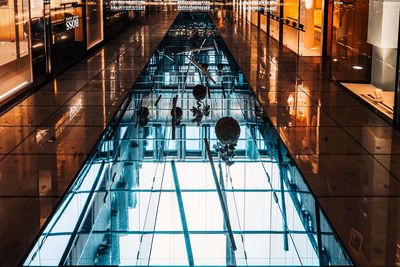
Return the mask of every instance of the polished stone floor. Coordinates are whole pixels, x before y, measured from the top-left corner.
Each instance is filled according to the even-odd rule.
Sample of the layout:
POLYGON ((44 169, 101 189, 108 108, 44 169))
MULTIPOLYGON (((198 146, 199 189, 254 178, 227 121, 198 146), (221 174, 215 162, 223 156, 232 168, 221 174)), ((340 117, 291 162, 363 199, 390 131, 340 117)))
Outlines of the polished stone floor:
POLYGON ((329 62, 322 58, 312 57, 298 57, 288 49, 280 46, 277 42, 232 12, 221 10, 213 13, 214 20, 227 44, 264 107, 268 115, 290 152, 293 160, 310 187, 348 252, 357 266, 397 266, 400 261, 400 133, 346 91, 329 81, 329 62))
POLYGON ((78 171, 108 123, 131 88, 150 57, 155 50, 177 14, 173 9, 159 10, 155 13, 151 13, 134 25, 107 43, 93 55, 82 61, 24 100, 7 112, 0 116, 0 133, 2 137, 0 143, 0 215, 1 219, 0 234, 0 250, 3 251, 0 261, 0 266, 16 266, 26 252, 41 228, 78 171))
MULTIPOLYGON (((321 58, 299 57, 277 43, 230 11, 219 10, 212 13, 217 26, 291 154, 293 160, 306 180, 355 263, 361 266, 393 266, 399 261, 400 243, 400 133, 345 91, 329 81, 329 64, 321 58)), ((136 79, 176 15, 175 11, 169 10, 151 14, 106 44, 95 54, 75 66, 0 117, 0 211, 2 222, 0 229, 0 249, 8 255, 1 257, 0 266, 15 266, 27 250, 77 172, 136 79)))

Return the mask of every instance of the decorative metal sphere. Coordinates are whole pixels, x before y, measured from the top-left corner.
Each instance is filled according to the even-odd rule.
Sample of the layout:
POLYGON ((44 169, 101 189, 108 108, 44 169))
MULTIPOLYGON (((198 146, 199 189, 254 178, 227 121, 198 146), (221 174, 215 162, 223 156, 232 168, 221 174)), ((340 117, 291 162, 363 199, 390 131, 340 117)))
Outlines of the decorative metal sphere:
MULTIPOLYGON (((183 114, 183 111, 180 107, 176 107, 176 117, 177 119, 181 118, 183 114)), ((171 116, 174 116, 173 108, 172 110, 171 108, 171 116)))
POLYGON ((193 89, 193 94, 196 100, 199 101, 203 100, 206 96, 207 92, 206 87, 200 84, 196 85, 193 89))
POLYGON ((149 116, 149 109, 146 107, 141 107, 140 106, 139 111, 138 113, 141 118, 144 118, 149 116))
POLYGON ((138 120, 139 124, 141 127, 145 127, 148 123, 149 119, 148 120, 149 113, 150 113, 148 108, 146 107, 140 107, 138 113, 138 120))
POLYGON ((201 64, 201 65, 206 71, 208 68, 208 64, 206 63, 201 64))
POLYGON ((220 119, 216 122, 215 128, 215 132, 217 137, 220 142, 227 145, 234 144, 239 140, 241 130, 239 124, 234 118, 230 117, 224 117, 220 119))

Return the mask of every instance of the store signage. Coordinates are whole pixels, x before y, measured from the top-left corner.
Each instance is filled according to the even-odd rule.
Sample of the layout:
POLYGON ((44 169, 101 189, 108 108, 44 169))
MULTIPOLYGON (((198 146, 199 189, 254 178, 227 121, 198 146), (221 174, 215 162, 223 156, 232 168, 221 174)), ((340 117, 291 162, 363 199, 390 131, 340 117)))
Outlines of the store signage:
POLYGON ((178 0, 177 2, 178 6, 178 10, 187 11, 205 11, 210 10, 210 1, 206 0, 198 0, 192 1, 182 0, 178 0))
POLYGON ((111 10, 118 11, 122 10, 129 11, 137 10, 138 11, 144 11, 145 9, 145 1, 141 0, 112 0, 114 1, 110 1, 110 6, 111 10))
POLYGON ((73 16, 69 17, 66 17, 65 20, 66 30, 69 30, 79 27, 79 21, 78 16, 73 16))

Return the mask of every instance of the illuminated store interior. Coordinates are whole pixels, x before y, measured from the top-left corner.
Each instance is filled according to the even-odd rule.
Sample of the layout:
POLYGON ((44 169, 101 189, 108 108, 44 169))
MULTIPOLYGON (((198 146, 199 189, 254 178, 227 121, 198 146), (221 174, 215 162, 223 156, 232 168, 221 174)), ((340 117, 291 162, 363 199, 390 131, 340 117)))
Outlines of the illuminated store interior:
POLYGON ((243 12, 243 16, 252 23, 259 26, 261 30, 265 31, 276 40, 281 42, 290 49, 301 56, 322 56, 323 22, 324 7, 322 0, 286 0, 281 2, 281 0, 263 1, 247 1, 235 0, 234 5, 238 12, 243 12))
POLYGON ((1 85, 0 92, 0 101, 4 101, 23 88, 32 82, 30 35, 29 6, 29 1, 20 0, 0 1, 0 81, 1 85))
POLYGON ((334 5, 332 48, 332 78, 341 82, 343 85, 386 116, 392 120, 394 116, 395 94, 397 84, 396 79, 398 51, 398 43, 399 27, 398 10, 400 6, 400 2, 394 1, 364 1, 356 0, 348 3, 334 5))
POLYGON ((245 19, 258 27, 286 47, 301 56, 331 56, 331 78, 339 83, 390 120, 394 120, 395 98, 395 93, 397 86, 396 78, 397 70, 399 24, 398 15, 400 3, 396 1, 371 1, 359 0, 327 2, 320 0, 276 0, 260 2, 256 1, 244 1, 236 0, 233 8, 245 19))

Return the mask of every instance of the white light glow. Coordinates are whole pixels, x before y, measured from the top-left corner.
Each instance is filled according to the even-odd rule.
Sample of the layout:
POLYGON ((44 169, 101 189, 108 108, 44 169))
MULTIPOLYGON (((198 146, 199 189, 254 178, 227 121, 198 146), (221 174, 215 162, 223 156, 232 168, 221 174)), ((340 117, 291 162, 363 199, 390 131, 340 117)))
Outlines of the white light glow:
POLYGON ((312 9, 313 7, 313 0, 306 0, 306 1, 305 5, 306 9, 312 9))
POLYGON ((360 70, 362 70, 364 68, 360 66, 353 66, 353 69, 360 70))
POLYGON ((43 45, 43 43, 39 43, 34 45, 33 44, 32 48, 36 48, 44 46, 43 45))
POLYGON ((0 96, 0 101, 4 100, 6 98, 23 87, 29 83, 26 81, 22 83, 13 88, 7 92, 1 95, 0 96))

